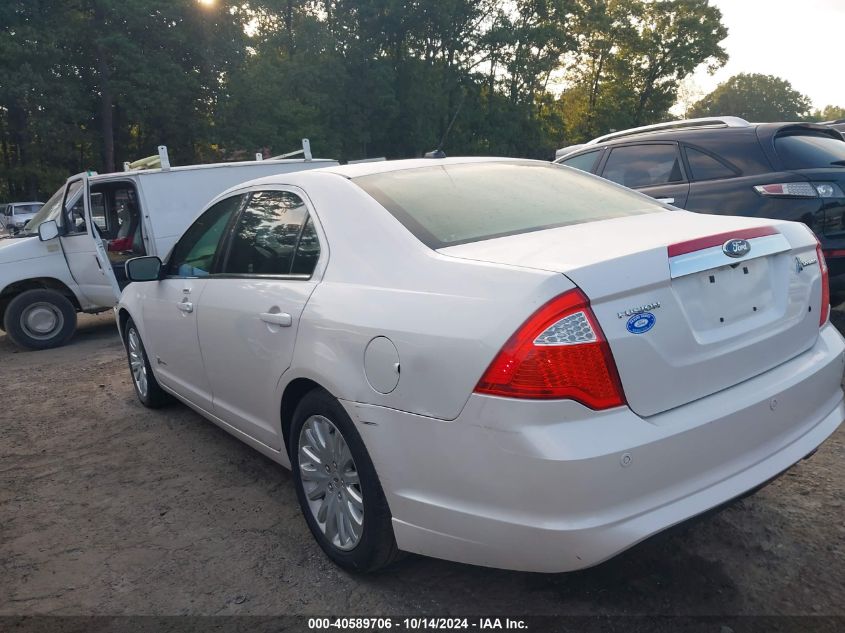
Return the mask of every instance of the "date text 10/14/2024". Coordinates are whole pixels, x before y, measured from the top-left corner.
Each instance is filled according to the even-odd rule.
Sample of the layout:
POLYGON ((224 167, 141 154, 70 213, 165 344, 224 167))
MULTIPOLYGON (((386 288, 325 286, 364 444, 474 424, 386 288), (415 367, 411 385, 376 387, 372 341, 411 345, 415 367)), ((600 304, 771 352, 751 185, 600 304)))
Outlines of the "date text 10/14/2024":
POLYGON ((526 620, 518 619, 493 617, 465 618, 410 617, 404 618, 378 617, 373 618, 359 617, 347 618, 309 618, 308 623, 309 630, 313 631, 326 630, 344 630, 375 631, 394 630, 401 631, 424 630, 529 630, 526 620))

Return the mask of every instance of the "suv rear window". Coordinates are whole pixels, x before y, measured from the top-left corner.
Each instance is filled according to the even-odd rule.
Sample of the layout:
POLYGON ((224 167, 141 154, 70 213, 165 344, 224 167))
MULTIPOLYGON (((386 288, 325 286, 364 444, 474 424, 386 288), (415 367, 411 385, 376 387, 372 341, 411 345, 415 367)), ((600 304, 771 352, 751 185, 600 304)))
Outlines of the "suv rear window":
POLYGON ((792 134, 780 136, 775 139, 776 150, 786 169, 797 169, 818 168, 834 166, 845 166, 845 141, 839 140, 826 135, 802 133, 804 134, 792 134))
POLYGON ((503 161, 468 164, 440 165, 386 172, 353 178, 354 182, 382 205, 414 235, 432 249, 544 229, 632 215, 666 211, 662 207, 635 193, 626 191, 574 170, 551 164, 503 161))

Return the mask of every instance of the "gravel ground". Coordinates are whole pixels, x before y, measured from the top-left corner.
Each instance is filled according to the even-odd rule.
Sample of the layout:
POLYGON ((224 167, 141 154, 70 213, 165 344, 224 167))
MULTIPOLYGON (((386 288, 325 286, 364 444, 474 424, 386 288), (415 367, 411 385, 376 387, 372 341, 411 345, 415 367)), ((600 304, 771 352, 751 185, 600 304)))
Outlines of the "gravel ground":
POLYGON ((679 615, 806 614, 845 615, 845 533, 843 495, 845 476, 845 427, 839 429, 810 460, 802 462, 762 491, 723 510, 654 537, 602 566, 571 574, 545 575, 498 571, 412 556, 380 575, 357 577, 341 571, 328 562, 308 533, 288 473, 182 405, 149 412, 136 401, 112 317, 81 316, 79 333, 67 347, 41 352, 19 351, 0 334, 0 615, 353 614, 478 614, 679 615))

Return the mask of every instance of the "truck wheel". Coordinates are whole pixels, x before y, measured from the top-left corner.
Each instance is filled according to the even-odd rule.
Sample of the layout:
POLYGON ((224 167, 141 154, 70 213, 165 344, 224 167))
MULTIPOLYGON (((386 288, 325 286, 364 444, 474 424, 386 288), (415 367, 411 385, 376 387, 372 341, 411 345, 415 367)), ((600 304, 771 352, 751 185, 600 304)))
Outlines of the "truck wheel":
POLYGON ((27 290, 11 300, 5 312, 4 327, 10 339, 19 346, 35 350, 58 347, 66 343, 76 330, 76 311, 72 303, 64 296, 53 290, 43 289, 27 290))

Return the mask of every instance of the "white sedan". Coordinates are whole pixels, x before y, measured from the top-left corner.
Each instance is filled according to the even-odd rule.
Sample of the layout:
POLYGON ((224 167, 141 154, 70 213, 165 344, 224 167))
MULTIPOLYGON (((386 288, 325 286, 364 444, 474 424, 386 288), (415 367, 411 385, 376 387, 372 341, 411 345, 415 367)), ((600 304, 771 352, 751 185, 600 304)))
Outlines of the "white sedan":
POLYGON ((164 264, 155 257, 132 259, 126 267, 131 280, 116 309, 137 395, 146 406, 160 406, 172 395, 286 468, 290 467, 305 518, 319 545, 338 565, 362 571, 383 567, 405 551, 486 566, 545 572, 574 570, 599 563, 649 536, 756 488, 814 451, 845 419, 842 382, 845 344, 830 322, 826 267, 815 237, 804 225, 776 220, 704 215, 681 211, 582 172, 546 163, 512 159, 446 159, 367 163, 280 175, 246 183, 219 196, 183 235, 164 264))

